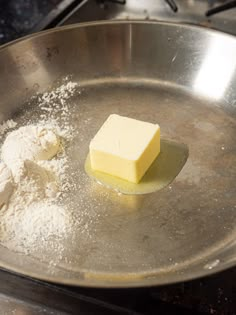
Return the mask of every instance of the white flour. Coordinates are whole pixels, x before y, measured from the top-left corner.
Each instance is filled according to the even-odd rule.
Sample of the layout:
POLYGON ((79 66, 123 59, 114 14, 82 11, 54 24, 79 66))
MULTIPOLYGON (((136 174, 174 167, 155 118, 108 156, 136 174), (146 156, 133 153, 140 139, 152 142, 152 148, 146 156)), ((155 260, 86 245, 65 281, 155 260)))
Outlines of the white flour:
POLYGON ((31 125, 27 126, 24 126, 8 134, 2 146, 1 151, 1 158, 13 173, 13 177, 19 176, 18 172, 21 170, 20 164, 27 159, 32 161, 45 160, 49 160, 58 153, 60 145, 60 141, 54 130, 52 128, 39 125, 31 125))
POLYGON ((74 93, 78 84, 74 82, 68 82, 62 86, 49 92, 44 93, 39 99, 39 108, 42 110, 40 115, 41 121, 45 122, 45 123, 49 121, 51 125, 58 129, 58 132, 61 137, 65 137, 67 140, 72 139, 73 135, 73 130, 71 130, 70 121, 69 116, 70 118, 70 111, 67 102, 74 93), (60 127, 63 125, 63 128, 60 127))
POLYGON ((64 208, 50 202, 44 201, 40 201, 29 204, 23 211, 17 211, 11 208, 5 213, 4 220, 9 222, 12 224, 5 224, 5 236, 7 233, 7 237, 4 242, 7 247, 14 250, 26 253, 37 251, 46 246, 47 246, 51 239, 54 239, 54 242, 58 242, 66 236, 70 229, 70 218, 64 208))
MULTIPOLYGON (((5 204, 0 210, 0 242, 5 246, 11 249, 26 253, 32 253, 42 248, 46 248, 50 251, 49 245, 54 244, 52 249, 57 249, 62 251, 63 247, 58 245, 65 237, 71 229, 71 219, 65 208, 57 203, 61 196, 70 190, 70 181, 66 173, 67 167, 67 157, 64 148, 64 144, 73 138, 73 131, 69 123, 69 118, 70 112, 66 101, 73 95, 78 83, 68 82, 49 93, 45 93, 37 99, 40 110, 40 119, 36 125, 32 125, 22 126, 18 129, 7 135, 1 150, 1 157, 11 171, 14 182, 14 192, 12 188, 9 204, 4 200, 5 204)), ((9 121, 0 126, 0 135, 3 134, 11 128, 15 128, 16 124, 14 121, 9 121)), ((0 199, 1 197, 1 187, 6 187, 6 179, 2 177, 0 168, 0 199)))
POLYGON ((11 172, 4 163, 0 162, 0 207, 1 207, 5 204, 7 204, 12 193, 14 188, 14 183, 13 178, 11 172))
POLYGON ((0 126, 0 136, 1 136, 7 131, 16 127, 17 123, 11 119, 9 120, 8 120, 2 124, 0 126))

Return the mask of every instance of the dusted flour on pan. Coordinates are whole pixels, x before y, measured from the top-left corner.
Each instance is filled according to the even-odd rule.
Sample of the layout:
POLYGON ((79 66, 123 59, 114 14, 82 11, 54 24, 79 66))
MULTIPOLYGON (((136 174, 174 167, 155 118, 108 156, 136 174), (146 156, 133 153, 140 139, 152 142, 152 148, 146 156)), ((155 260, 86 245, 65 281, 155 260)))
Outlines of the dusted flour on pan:
POLYGON ((0 206, 1 208, 4 204, 8 204, 10 197, 13 192, 14 187, 14 183, 12 175, 10 170, 4 163, 0 162, 0 206))
POLYGON ((14 184, 15 190, 16 190, 12 200, 7 207, 12 207, 14 203, 14 197, 17 196, 23 198, 18 202, 23 205, 47 197, 56 197, 59 187, 56 174, 51 170, 45 168, 41 165, 37 163, 41 160, 49 160, 58 153, 60 145, 60 137, 49 127, 38 125, 32 125, 30 126, 22 127, 9 133, 4 142, 1 151, 1 159, 4 163, 0 164, 0 182, 2 185, 2 194, 0 194, 3 203, 7 204, 9 196, 12 192, 14 184))
POLYGON ((57 240, 53 245, 57 251, 62 249, 59 241, 67 235, 71 228, 70 216, 67 213, 66 209, 58 205, 52 203, 46 200, 31 203, 23 210, 17 210, 12 207, 5 213, 3 220, 6 229, 5 234, 4 245, 11 249, 26 253, 32 253, 37 250, 46 246, 51 246, 50 238, 56 236, 57 240))
POLYGON ((10 131, 8 130, 15 128, 17 124, 14 120, 10 119, 4 122, 0 125, 0 138, 6 131, 10 131))
MULTIPOLYGON (((57 154, 59 148, 60 142, 58 135, 55 132, 50 126, 38 125, 28 125, 30 126, 25 126, 13 131, 7 136, 5 141, 2 147, 2 155, 9 153, 13 153, 14 149, 14 157, 19 159, 40 160, 45 160, 50 159, 57 154)), ((9 155, 5 158, 9 160, 9 155)))
POLYGON ((1 150, 1 158, 8 167, 13 171, 16 167, 19 161, 28 160, 34 161, 41 160, 46 160, 50 159, 58 153, 60 142, 59 136, 55 132, 53 128, 42 125, 31 125, 27 126, 24 126, 20 128, 9 133, 5 140, 1 150))
POLYGON ((66 210, 62 205, 58 204, 64 193, 70 189, 70 181, 66 175, 67 165, 67 160, 65 144, 73 138, 73 130, 69 124, 69 110, 66 102, 73 94, 78 84, 70 81, 61 86, 36 98, 38 102, 37 107, 40 111, 38 123, 32 122, 27 119, 26 124, 17 124, 12 121, 5 122, 0 126, 0 130, 2 137, 6 136, 1 149, 0 178, 0 243, 12 250, 27 253, 32 253, 46 247, 49 252, 53 250, 58 253, 64 251, 59 241, 70 231, 71 223, 66 210), (51 242, 52 236, 57 241, 51 242), (14 129, 13 131, 9 132, 10 129, 14 129))

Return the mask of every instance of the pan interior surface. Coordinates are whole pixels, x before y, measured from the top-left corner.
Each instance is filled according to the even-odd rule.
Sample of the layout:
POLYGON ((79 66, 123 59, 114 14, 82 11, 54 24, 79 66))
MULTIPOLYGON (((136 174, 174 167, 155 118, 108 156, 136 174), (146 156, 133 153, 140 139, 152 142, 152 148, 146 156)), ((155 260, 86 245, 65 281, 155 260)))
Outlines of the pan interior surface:
MULTIPOLYGON (((15 97, 20 93, 18 99, 13 105, 11 96, 2 89, 3 101, 2 120, 13 118, 20 126, 28 121, 37 123, 41 114, 36 100, 29 97, 59 85, 64 76, 71 75, 71 80, 79 83, 76 93, 67 100, 69 111, 69 123, 75 131, 73 138, 66 146, 69 167, 67 171, 74 189, 68 192, 63 202, 72 223, 70 231, 57 247, 47 248, 42 245, 26 254, 15 248, 10 248, 0 241, 0 265, 5 268, 42 279, 65 284, 109 287, 134 286, 169 283, 189 279, 231 266, 235 263, 236 240, 236 144, 235 140, 236 130, 235 91, 232 86, 236 83, 235 73, 231 71, 230 78, 221 78, 221 86, 216 79, 214 95, 211 81, 204 80, 211 70, 204 63, 208 57, 202 43, 216 46, 223 41, 236 52, 236 40, 232 38, 198 29, 165 24, 124 23, 104 24, 64 28, 54 33, 49 32, 15 44, 0 50, 1 80, 5 78, 3 85, 14 92, 15 97), (187 146, 189 156, 181 171, 169 185, 158 191, 143 195, 125 195, 98 184, 85 173, 84 166, 91 139, 109 115, 113 113, 159 124, 161 128, 161 136, 187 146), (31 48, 29 60, 35 63, 27 66, 24 61, 16 61, 22 48, 30 44, 31 48), (68 35, 77 41, 73 48, 67 39, 68 35), (9 66, 8 73, 2 63, 5 59, 9 66), (44 52, 50 46, 50 55, 44 52), (62 45, 63 37, 68 45, 62 45), (25 86, 19 93, 20 85, 25 86), (95 35, 99 31, 99 41, 95 35), (68 59, 64 60, 63 53, 68 59)), ((209 47, 208 52, 214 56, 209 47)))

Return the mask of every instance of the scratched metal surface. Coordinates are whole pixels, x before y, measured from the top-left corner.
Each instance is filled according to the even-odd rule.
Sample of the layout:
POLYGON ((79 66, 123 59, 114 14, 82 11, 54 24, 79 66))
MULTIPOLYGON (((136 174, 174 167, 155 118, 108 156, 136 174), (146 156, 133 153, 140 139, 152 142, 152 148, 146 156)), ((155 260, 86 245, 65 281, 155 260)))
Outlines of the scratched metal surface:
POLYGON ((235 59, 236 47, 236 38, 215 32, 187 26, 170 24, 133 22, 106 22, 67 27, 43 33, 4 47, 0 50, 1 106, 2 120, 13 116, 20 121, 26 117, 33 117, 37 120, 38 111, 35 103, 25 111, 26 99, 38 92, 44 91, 65 75, 71 75, 74 80, 79 82, 82 93, 74 96, 69 105, 72 111, 71 124, 79 130, 68 150, 71 170, 78 173, 73 179, 80 188, 77 193, 71 192, 64 202, 70 206, 68 211, 93 214, 94 220, 84 221, 88 234, 74 228, 63 242, 65 250, 60 258, 48 251, 25 255, 0 246, 0 266, 45 280, 75 285, 111 287, 122 287, 169 283, 195 278, 234 265, 236 260, 235 250, 236 162, 236 114, 235 99, 236 63, 235 59), (130 196, 120 195, 91 181, 84 172, 84 164, 90 139, 110 113, 116 113, 148 121, 157 121, 161 126, 163 136, 189 145, 189 157, 183 169, 171 185, 158 192, 141 196, 130 196))

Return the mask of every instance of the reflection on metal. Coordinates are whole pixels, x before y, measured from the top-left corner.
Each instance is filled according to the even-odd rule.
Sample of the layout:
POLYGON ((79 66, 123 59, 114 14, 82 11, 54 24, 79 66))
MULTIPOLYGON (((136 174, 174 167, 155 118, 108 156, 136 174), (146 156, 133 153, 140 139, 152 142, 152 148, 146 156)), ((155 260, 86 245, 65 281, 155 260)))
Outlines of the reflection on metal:
POLYGON ((217 99, 221 99, 227 88, 235 72, 236 68, 236 44, 232 45, 231 39, 227 38, 221 40, 217 37, 213 37, 206 52, 203 62, 198 73, 194 84, 194 88, 196 92, 206 96, 211 97, 217 99))
POLYGON ((204 266, 205 269, 209 269, 210 270, 216 267, 221 262, 219 261, 221 260, 217 259, 213 261, 211 262, 210 262, 204 266))

